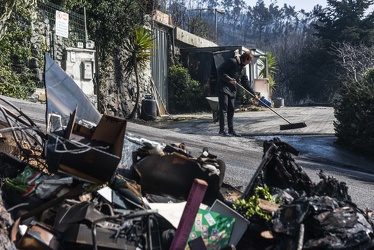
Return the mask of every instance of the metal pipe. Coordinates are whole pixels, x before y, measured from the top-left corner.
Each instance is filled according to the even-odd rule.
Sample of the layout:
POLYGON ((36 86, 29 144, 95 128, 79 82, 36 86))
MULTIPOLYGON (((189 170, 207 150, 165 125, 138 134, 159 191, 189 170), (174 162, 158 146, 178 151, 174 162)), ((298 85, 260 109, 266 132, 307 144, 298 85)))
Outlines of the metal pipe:
POLYGON ((217 9, 215 9, 215 33, 216 39, 215 39, 218 44, 218 33, 217 18, 217 9))
POLYGON ((87 25, 86 14, 86 9, 84 6, 84 22, 85 36, 85 45, 87 43, 88 39, 87 25))
POLYGON ((224 14, 225 14, 225 10, 223 9, 218 9, 216 8, 214 9, 215 13, 215 29, 216 43, 218 43, 218 26, 217 21, 218 23, 217 17, 217 13, 224 14))

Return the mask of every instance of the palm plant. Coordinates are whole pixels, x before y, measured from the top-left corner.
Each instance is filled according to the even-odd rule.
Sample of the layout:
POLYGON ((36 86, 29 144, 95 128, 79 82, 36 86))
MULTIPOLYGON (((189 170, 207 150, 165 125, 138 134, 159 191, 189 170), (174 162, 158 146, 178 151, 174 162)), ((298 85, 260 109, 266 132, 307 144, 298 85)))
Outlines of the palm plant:
POLYGON ((136 99, 135 104, 132 111, 126 119, 133 119, 138 110, 140 93, 139 73, 139 69, 146 66, 147 63, 152 55, 152 50, 154 47, 154 39, 150 31, 143 27, 137 26, 134 27, 132 36, 125 41, 124 47, 128 54, 128 55, 124 63, 126 77, 127 76, 131 75, 134 71, 136 80, 136 99))
POLYGON ((260 77, 269 79, 269 83, 270 93, 271 93, 275 90, 276 84, 274 78, 274 76, 278 70, 278 67, 277 62, 275 57, 271 52, 267 51, 266 53, 266 57, 264 56, 260 57, 259 59, 264 66, 264 68, 260 71, 259 76, 260 77), (267 60, 268 70, 266 70, 266 60, 267 60))

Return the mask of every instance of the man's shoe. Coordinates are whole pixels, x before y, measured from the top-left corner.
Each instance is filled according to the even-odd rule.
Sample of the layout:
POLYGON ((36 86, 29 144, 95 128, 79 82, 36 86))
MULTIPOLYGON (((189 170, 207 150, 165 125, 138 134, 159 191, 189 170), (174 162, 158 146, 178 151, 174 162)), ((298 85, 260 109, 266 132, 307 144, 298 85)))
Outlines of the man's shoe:
POLYGON ((234 131, 230 132, 229 131, 229 135, 236 137, 240 137, 242 136, 234 131))
POLYGON ((221 131, 220 130, 219 135, 224 136, 230 136, 230 135, 227 131, 223 130, 225 131, 221 131))

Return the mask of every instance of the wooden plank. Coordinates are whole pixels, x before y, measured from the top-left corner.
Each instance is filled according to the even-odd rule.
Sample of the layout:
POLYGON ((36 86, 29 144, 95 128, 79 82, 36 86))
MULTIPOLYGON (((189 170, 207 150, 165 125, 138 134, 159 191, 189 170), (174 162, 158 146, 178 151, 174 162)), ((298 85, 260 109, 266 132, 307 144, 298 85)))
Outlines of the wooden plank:
POLYGON ((154 83, 153 79, 151 79, 152 91, 154 93, 155 93, 154 95, 156 102, 158 110, 159 115, 161 116, 167 114, 166 106, 163 101, 159 92, 155 84, 154 83))
POLYGON ((197 213, 201 202, 202 202, 206 190, 209 185, 204 181, 199 179, 195 179, 190 190, 186 205, 181 218, 177 229, 171 245, 170 250, 180 250, 185 248, 190 233, 197 213))
POLYGON ((274 212, 278 210, 279 209, 279 205, 276 204, 272 202, 266 201, 268 200, 259 199, 259 207, 264 210, 268 212, 274 212))

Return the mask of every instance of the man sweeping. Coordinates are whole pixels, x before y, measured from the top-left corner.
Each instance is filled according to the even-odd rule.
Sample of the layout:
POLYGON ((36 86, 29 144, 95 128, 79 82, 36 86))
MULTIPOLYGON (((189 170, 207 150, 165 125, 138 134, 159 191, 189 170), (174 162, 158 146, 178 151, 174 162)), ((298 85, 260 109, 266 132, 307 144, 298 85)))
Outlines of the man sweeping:
POLYGON ((248 77, 246 73, 245 66, 249 64, 253 59, 254 57, 251 51, 244 51, 240 56, 238 55, 228 59, 223 63, 219 67, 217 71, 218 75, 217 89, 219 102, 219 134, 223 136, 234 136, 238 137, 242 135, 235 132, 233 122, 234 113, 235 107, 235 103, 237 88, 237 83, 239 83, 247 89, 251 93, 256 97, 256 93, 251 86, 248 77), (225 128, 225 116, 227 118, 228 132, 225 128))

